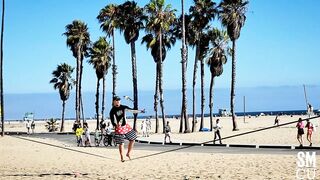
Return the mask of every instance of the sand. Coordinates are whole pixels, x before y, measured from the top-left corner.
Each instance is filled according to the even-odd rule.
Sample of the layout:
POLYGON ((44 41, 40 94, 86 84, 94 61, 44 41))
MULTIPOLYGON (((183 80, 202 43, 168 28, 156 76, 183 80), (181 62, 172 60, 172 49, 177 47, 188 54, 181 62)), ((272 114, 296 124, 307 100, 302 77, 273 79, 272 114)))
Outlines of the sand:
MULTIPOLYGON (((119 159, 118 149, 114 148, 90 147, 92 148, 77 147, 55 139, 46 138, 44 139, 32 135, 19 138, 22 136, 10 136, 0 137, 0 179, 72 179, 76 177, 88 179, 296 179, 297 164, 297 153, 291 153, 272 154, 268 153, 224 153, 185 151, 183 150, 163 153, 159 149, 155 150, 147 150, 135 149, 132 155, 135 159, 121 163, 119 159), (149 157, 143 157, 148 155, 153 155, 149 157), (47 143, 42 144, 38 142, 47 143)), ((275 128, 264 132, 260 132, 235 138, 224 140, 223 143, 258 144, 268 144, 297 145, 295 123, 287 126, 275 128)), ((230 118, 220 118, 223 127, 222 132, 223 137, 238 133, 244 132, 266 127, 273 125, 274 116, 265 116, 263 117, 252 117, 246 119, 247 123, 243 123, 243 119, 239 117, 238 123, 240 131, 234 132, 232 131, 230 118)), ((173 142, 201 142, 212 140, 213 135, 212 132, 199 132, 187 134, 178 134, 179 120, 169 119, 173 130, 172 137, 173 142)), ((26 131, 25 123, 10 123, 10 125, 6 124, 6 131, 26 131)), ((153 134, 147 138, 143 138, 140 133, 140 139, 159 141, 163 140, 163 134, 153 134)), ((300 116, 280 116, 280 123, 295 121, 300 116)), ((320 154, 319 150, 309 150, 317 153, 316 160, 316 177, 319 178, 320 154)), ((319 146, 320 142, 320 127, 314 134, 314 146, 319 146)), ((43 122, 36 122, 36 132, 46 132, 43 122)), ((66 130, 71 131, 72 122, 66 122, 66 130)), ((88 125, 94 129, 95 121, 90 121, 88 125)), ((209 121, 206 117, 205 127, 209 127, 209 121)), ((140 127, 141 121, 140 119, 137 126, 140 127)), ((152 126, 154 129, 155 125, 153 122, 152 126)))
MULTIPOLYGON (((293 179, 296 177, 297 159, 296 155, 277 155, 255 154, 240 154, 202 153, 177 151, 139 159, 128 161, 121 163, 118 158, 118 152, 116 148, 98 148, 68 147, 66 148, 99 155, 103 157, 97 157, 81 153, 24 140, 8 136, 0 138, 1 149, 0 147, 1 160, 0 171, 0 179, 64 179, 68 178, 71 179, 75 177, 95 179, 293 179)), ((140 150, 134 150, 134 156, 137 157, 155 153, 154 151, 140 150)), ((30 137, 33 139, 60 146, 59 142, 52 140, 43 140, 30 137)), ((316 167, 319 167, 319 156, 317 156, 318 163, 316 167)), ((318 173, 320 168, 317 168, 318 173)))

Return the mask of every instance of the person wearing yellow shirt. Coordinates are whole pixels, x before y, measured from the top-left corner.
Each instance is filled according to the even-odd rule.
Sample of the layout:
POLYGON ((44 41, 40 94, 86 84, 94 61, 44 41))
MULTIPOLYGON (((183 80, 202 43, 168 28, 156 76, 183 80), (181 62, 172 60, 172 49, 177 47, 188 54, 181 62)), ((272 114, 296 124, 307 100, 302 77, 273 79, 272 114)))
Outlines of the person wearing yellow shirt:
POLYGON ((82 137, 82 136, 84 132, 83 127, 82 129, 81 125, 79 125, 76 130, 76 136, 77 142, 77 146, 81 146, 79 145, 83 146, 82 137))

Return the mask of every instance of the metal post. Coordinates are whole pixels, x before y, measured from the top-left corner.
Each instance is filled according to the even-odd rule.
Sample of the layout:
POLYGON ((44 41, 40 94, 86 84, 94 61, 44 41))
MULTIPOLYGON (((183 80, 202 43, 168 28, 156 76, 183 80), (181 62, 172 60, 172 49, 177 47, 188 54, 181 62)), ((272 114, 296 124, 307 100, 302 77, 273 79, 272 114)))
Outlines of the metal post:
POLYGON ((307 113, 310 118, 310 114, 309 110, 307 97, 305 85, 303 85, 304 89, 305 101, 306 101, 307 113))
POLYGON ((245 95, 243 98, 244 107, 244 111, 243 115, 244 119, 244 123, 246 123, 245 118, 246 114, 245 103, 245 95))

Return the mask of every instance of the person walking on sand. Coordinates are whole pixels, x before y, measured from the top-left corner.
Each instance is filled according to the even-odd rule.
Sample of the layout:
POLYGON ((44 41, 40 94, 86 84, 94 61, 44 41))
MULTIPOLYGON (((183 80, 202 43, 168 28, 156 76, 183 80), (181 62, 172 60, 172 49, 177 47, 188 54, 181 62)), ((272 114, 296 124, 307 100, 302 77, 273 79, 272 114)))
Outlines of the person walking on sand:
POLYGON ((216 125, 212 128, 214 128, 214 139, 213 144, 215 144, 217 136, 218 138, 219 136, 219 143, 222 144, 220 132, 221 127, 222 128, 219 122, 221 120, 217 119, 216 121, 216 125))
POLYGON ((147 118, 146 121, 146 136, 149 137, 149 134, 151 130, 151 123, 150 118, 147 118))
POLYGON ((26 124, 27 132, 28 136, 30 134, 30 130, 31 126, 30 120, 27 120, 26 124))
POLYGON ((302 136, 304 133, 304 125, 301 118, 300 117, 296 126, 298 130, 297 135, 297 140, 299 141, 300 145, 300 147, 303 147, 303 141, 302 136))
POLYGON ((305 127, 307 128, 307 140, 309 141, 310 145, 308 146, 312 146, 312 134, 314 130, 314 126, 313 125, 309 120, 308 118, 307 123, 305 127))
POLYGON ((34 134, 35 127, 35 123, 33 119, 31 124, 32 134, 34 134))
POLYGON ((134 141, 137 137, 135 130, 131 128, 129 124, 127 123, 126 118, 125 111, 129 111, 133 113, 139 113, 139 112, 143 113, 146 111, 142 110, 135 110, 127 106, 123 105, 121 105, 120 98, 121 97, 116 96, 114 97, 113 98, 113 106, 109 113, 111 122, 112 124, 115 128, 115 136, 114 136, 116 144, 120 145, 119 146, 119 152, 120 154, 121 162, 124 162, 123 154, 124 146, 124 141, 125 139, 129 140, 128 149, 126 155, 129 159, 131 159, 130 154, 133 148, 134 142, 134 141))
POLYGON ((164 143, 166 143, 166 138, 168 137, 169 138, 169 142, 172 143, 171 138, 170 134, 171 136, 171 128, 169 124, 169 121, 167 121, 167 124, 165 126, 165 132, 164 143))
POLYGON ((146 137, 147 135, 146 130, 147 132, 147 125, 145 121, 142 121, 141 128, 143 135, 143 137, 146 137))
POLYGON ((280 126, 279 125, 279 120, 278 116, 280 115, 276 115, 276 117, 274 121, 274 125, 280 126))

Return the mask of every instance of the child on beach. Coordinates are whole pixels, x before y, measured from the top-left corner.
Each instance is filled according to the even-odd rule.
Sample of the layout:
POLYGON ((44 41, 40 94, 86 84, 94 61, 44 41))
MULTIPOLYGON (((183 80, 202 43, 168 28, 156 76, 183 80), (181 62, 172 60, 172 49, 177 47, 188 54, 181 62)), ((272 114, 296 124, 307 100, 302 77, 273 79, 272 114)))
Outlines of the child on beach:
POLYGON ((214 145, 217 137, 218 135, 219 138, 219 143, 222 144, 221 140, 220 129, 222 128, 219 122, 219 119, 216 120, 216 125, 212 128, 214 128, 214 139, 213 143, 214 145))
POLYGON ((127 124, 125 112, 129 111, 133 113, 144 113, 144 110, 135 110, 124 105, 121 105, 120 98, 121 97, 116 96, 114 97, 113 98, 113 106, 109 114, 112 125, 115 127, 115 136, 114 136, 116 144, 119 144, 119 150, 121 161, 122 162, 124 162, 123 154, 124 146, 124 141, 125 139, 129 140, 128 149, 126 155, 129 159, 131 159, 130 154, 133 148, 134 142, 134 141, 137 137, 136 131, 135 130, 131 128, 129 124, 127 124))
POLYGON ((303 147, 303 143, 302 136, 304 133, 304 125, 301 118, 300 117, 296 126, 298 130, 297 135, 297 140, 299 141, 300 145, 300 147, 303 147))
POLYGON ((169 121, 167 121, 167 124, 165 126, 165 132, 164 143, 166 143, 166 138, 168 137, 169 138, 169 142, 172 143, 170 135, 171 133, 171 128, 169 124, 169 121))
POLYGON ((84 131, 80 124, 79 123, 76 129, 76 134, 77 146, 83 146, 82 137, 82 135, 84 131))
POLYGON ((314 130, 314 126, 313 125, 309 120, 308 118, 307 123, 305 127, 307 128, 307 140, 309 141, 310 145, 308 146, 312 146, 312 140, 311 136, 312 138, 312 133, 314 130))

